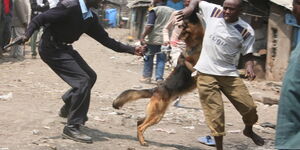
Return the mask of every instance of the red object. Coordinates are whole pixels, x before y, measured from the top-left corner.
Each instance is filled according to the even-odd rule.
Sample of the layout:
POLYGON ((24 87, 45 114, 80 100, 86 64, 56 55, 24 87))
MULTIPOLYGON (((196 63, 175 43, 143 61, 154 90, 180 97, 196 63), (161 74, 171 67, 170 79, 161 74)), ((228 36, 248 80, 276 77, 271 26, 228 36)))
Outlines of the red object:
POLYGON ((4 9, 4 13, 6 14, 10 13, 10 7, 11 9, 10 0, 5 0, 3 1, 4 9))

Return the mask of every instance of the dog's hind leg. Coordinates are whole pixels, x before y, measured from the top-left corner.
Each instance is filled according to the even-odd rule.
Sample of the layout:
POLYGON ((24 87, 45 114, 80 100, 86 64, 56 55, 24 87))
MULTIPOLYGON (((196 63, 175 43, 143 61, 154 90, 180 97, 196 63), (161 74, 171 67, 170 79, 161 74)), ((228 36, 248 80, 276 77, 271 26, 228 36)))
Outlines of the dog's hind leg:
POLYGON ((169 101, 164 101, 163 99, 156 97, 158 96, 153 96, 150 101, 148 105, 147 104, 146 117, 143 119, 138 121, 137 134, 138 139, 141 145, 144 146, 148 146, 147 141, 146 143, 143 134, 147 128, 155 124, 156 124, 162 119, 169 104, 169 101))
POLYGON ((142 98, 149 98, 151 97, 153 93, 153 89, 144 89, 140 90, 127 90, 121 93, 113 102, 113 107, 116 109, 120 109, 125 103, 136 100, 142 98))

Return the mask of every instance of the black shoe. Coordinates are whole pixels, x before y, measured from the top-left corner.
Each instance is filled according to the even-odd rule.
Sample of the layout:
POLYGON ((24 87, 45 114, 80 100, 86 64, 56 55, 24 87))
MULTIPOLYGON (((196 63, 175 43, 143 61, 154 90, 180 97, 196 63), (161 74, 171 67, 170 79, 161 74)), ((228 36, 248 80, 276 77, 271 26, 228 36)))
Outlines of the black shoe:
POLYGON ((61 108, 59 112, 59 116, 63 118, 67 118, 69 114, 69 110, 66 105, 65 103, 61 108))
POLYGON ((78 142, 87 143, 93 143, 92 138, 89 136, 81 132, 79 126, 81 125, 68 125, 64 127, 62 137, 66 139, 70 139, 78 142))

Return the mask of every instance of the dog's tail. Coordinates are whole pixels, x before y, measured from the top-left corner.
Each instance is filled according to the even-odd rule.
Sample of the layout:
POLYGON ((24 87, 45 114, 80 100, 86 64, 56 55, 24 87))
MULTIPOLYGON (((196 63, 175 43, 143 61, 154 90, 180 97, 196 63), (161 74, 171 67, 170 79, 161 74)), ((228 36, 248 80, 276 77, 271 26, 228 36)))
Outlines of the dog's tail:
POLYGON ((120 109, 125 103, 137 100, 143 98, 149 98, 153 95, 154 89, 149 89, 135 90, 129 89, 131 90, 127 90, 121 93, 113 102, 113 107, 116 109, 120 109))

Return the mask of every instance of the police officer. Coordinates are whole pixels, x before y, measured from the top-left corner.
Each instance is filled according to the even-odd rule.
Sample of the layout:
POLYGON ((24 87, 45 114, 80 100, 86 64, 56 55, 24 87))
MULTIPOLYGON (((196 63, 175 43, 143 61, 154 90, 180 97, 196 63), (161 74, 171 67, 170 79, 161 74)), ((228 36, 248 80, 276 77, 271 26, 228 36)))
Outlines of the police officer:
POLYGON ((92 143, 92 138, 85 134, 80 130, 80 126, 84 124, 87 120, 87 116, 90 100, 91 89, 96 81, 97 75, 92 69, 84 60, 76 50, 74 50, 71 44, 75 41, 79 39, 82 34, 85 33, 105 46, 117 52, 124 52, 138 55, 142 55, 145 47, 134 47, 128 46, 116 41, 108 36, 108 34, 99 23, 97 16, 94 12, 91 11, 91 8, 97 8, 101 0, 62 0, 57 5, 57 6, 33 18, 29 25, 25 34, 21 38, 23 43, 24 42, 28 41, 32 34, 42 26, 46 26, 42 36, 39 51, 42 60, 60 77, 72 87, 72 88, 65 93, 62 98, 66 104, 60 109, 60 117, 68 117, 67 124, 64 128, 62 136, 65 138, 80 142, 88 143, 92 143))

